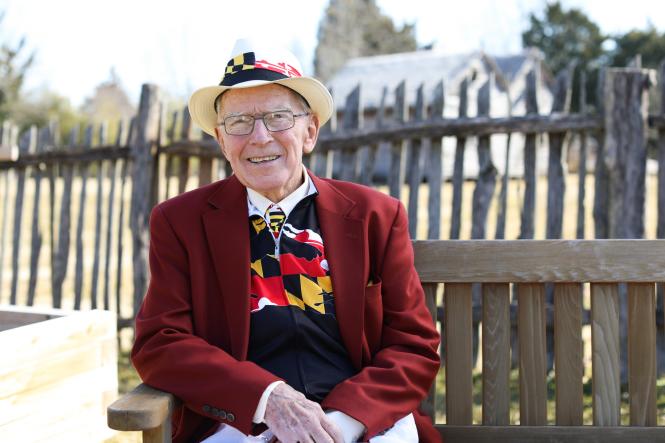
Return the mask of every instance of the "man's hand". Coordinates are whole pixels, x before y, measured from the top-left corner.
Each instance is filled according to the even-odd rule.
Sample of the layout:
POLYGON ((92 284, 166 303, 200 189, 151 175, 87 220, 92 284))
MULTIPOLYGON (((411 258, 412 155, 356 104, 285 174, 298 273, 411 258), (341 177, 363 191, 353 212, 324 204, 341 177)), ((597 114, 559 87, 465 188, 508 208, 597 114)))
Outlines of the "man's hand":
POLYGON ((275 388, 270 395, 267 402, 264 421, 279 441, 285 443, 344 443, 341 431, 325 414, 319 404, 309 400, 302 394, 283 382, 275 388))

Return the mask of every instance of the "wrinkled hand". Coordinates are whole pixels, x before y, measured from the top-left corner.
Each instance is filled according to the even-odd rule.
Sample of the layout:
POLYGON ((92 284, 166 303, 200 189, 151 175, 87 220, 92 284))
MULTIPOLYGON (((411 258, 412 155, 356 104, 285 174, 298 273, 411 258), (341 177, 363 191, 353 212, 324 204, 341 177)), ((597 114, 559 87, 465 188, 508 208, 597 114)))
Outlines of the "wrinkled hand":
POLYGON ((264 421, 279 441, 285 443, 344 443, 342 434, 338 427, 326 416, 319 404, 309 400, 301 393, 283 382, 275 388, 270 395, 267 402, 264 421))

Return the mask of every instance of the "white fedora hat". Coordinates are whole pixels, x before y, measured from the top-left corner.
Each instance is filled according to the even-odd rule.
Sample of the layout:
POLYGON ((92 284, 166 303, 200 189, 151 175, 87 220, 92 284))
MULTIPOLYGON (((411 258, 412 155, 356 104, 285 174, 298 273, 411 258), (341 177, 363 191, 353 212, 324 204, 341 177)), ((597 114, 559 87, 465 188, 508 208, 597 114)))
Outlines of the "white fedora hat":
POLYGON ((313 113, 318 116, 320 125, 326 124, 333 112, 333 99, 327 88, 319 81, 314 78, 302 76, 302 68, 296 57, 290 52, 281 48, 277 48, 248 39, 238 39, 232 51, 231 58, 227 65, 220 85, 200 88, 193 93, 189 101, 189 111, 193 121, 207 133, 214 136, 214 129, 217 125, 217 117, 215 107, 215 101, 218 96, 229 89, 248 88, 273 83, 280 84, 293 90, 302 96, 308 103, 313 113))

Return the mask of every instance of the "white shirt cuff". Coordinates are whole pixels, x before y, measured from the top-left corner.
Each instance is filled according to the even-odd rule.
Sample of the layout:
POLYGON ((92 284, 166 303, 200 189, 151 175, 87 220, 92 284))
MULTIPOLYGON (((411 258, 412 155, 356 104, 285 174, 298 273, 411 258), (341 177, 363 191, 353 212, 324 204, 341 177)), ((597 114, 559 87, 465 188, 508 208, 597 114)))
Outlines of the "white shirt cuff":
POLYGON ((262 395, 259 401, 254 415, 252 419, 253 423, 259 424, 264 422, 266 408, 268 399, 273 390, 280 384, 285 382, 279 380, 274 382, 267 386, 262 395))
POLYGON ((343 435, 344 443, 354 443, 358 442, 360 438, 365 431, 365 427, 362 423, 348 415, 338 410, 332 410, 325 413, 340 429, 343 435))

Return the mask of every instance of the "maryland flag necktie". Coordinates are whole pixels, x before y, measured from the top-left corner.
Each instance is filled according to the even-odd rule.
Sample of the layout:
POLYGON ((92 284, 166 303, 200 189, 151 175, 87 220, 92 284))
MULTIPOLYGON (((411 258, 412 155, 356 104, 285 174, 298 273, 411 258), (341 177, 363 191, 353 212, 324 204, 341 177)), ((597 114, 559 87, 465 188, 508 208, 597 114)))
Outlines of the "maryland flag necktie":
POLYGON ((270 231, 271 231, 275 239, 279 238, 279 234, 286 217, 285 214, 278 205, 271 205, 267 210, 267 215, 268 215, 270 231))

